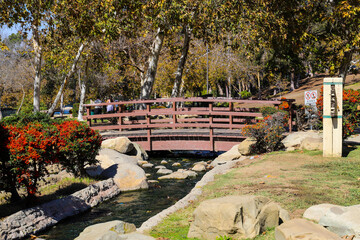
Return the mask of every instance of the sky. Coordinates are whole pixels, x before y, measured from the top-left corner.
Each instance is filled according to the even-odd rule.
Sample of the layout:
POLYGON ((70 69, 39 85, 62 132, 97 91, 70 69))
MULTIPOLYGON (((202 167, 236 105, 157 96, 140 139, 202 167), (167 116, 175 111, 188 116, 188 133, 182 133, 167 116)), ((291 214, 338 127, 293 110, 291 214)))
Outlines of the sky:
POLYGON ((20 28, 18 27, 20 26, 15 26, 11 28, 6 27, 8 26, 4 26, 0 28, 0 35, 2 39, 6 38, 13 33, 17 33, 20 28))

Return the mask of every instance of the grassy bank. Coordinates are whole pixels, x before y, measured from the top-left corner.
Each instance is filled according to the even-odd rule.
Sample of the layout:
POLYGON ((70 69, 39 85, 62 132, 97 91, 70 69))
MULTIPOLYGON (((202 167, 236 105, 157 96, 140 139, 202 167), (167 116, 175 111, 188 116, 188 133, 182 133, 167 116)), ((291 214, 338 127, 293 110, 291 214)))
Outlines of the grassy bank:
MULTIPOLYGON (((190 224, 193 220, 192 213, 201 201, 228 195, 260 195, 268 197, 274 201, 279 203, 283 208, 289 211, 291 218, 300 217, 307 208, 313 205, 323 203, 329 203, 343 205, 353 205, 359 203, 360 193, 360 146, 348 146, 347 151, 348 156, 341 158, 323 158, 320 151, 311 151, 277 152, 265 155, 253 160, 246 160, 226 174, 217 176, 215 181, 204 187, 202 196, 195 202, 188 207, 173 214, 168 217, 160 224, 153 229, 150 234, 155 237, 162 237, 175 240, 180 239, 187 239, 187 234, 190 224)), ((255 239, 262 240, 274 239, 274 229, 271 229, 255 239)))

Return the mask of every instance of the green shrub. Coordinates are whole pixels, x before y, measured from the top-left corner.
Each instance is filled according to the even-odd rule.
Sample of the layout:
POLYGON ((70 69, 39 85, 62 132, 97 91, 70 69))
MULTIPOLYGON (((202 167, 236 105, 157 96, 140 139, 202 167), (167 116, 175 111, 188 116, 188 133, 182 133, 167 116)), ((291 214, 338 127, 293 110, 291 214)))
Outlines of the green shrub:
POLYGON ((248 125, 243 128, 242 132, 244 136, 250 137, 255 139, 257 141, 251 147, 251 153, 259 153, 270 152, 278 150, 284 147, 281 141, 283 137, 282 135, 285 131, 285 127, 287 123, 287 115, 281 112, 277 112, 264 118, 264 120, 254 125, 248 125))
POLYGON ((72 111, 72 115, 74 118, 78 117, 79 105, 81 104, 77 103, 74 103, 73 106, 72 111))
POLYGON ((251 97, 253 95, 251 93, 245 90, 243 91, 242 92, 241 90, 240 95, 242 99, 247 99, 251 97))
POLYGON ((266 107, 261 107, 260 110, 261 114, 262 112, 263 117, 266 117, 273 114, 277 112, 279 112, 279 110, 278 109, 274 107, 269 107, 270 106, 266 107))

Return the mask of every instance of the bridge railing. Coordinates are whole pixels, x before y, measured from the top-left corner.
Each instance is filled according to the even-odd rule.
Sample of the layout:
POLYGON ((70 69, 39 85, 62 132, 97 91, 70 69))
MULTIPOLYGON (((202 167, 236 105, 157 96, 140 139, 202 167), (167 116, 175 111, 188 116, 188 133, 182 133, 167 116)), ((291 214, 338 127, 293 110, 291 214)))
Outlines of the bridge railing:
MULTIPOLYGON (((257 123, 262 116, 258 108, 247 108, 241 107, 241 104, 256 104, 278 106, 284 101, 289 102, 289 111, 292 112, 292 102, 295 101, 290 99, 284 100, 273 100, 269 101, 261 100, 246 100, 232 99, 210 98, 173 98, 169 99, 139 100, 94 104, 86 104, 87 114, 84 118, 88 121, 88 123, 93 129, 102 130, 146 130, 146 137, 149 147, 144 147, 150 149, 152 138, 156 137, 151 130, 168 129, 193 129, 189 131, 195 131, 194 129, 209 129, 207 136, 211 143, 210 150, 214 150, 214 129, 227 129, 231 130, 242 129, 245 125, 257 123), (113 105, 115 110, 113 113, 105 113, 94 115, 92 110, 96 107, 104 108, 108 105, 113 105), (100 125, 99 121, 106 119, 108 123, 100 125), (138 106, 142 106, 143 110, 137 110, 138 106), (96 125, 93 120, 97 120, 96 125)), ((292 113, 289 113, 289 131, 292 131, 292 113)))

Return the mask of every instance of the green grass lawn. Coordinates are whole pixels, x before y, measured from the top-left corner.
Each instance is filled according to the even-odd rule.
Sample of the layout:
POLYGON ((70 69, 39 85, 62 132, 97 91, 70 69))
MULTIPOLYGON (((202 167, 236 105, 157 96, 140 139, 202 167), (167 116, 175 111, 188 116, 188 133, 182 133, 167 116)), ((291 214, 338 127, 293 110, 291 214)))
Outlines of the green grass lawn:
MULTIPOLYGON (((151 231, 150 234, 155 237, 161 237, 175 240, 180 239, 187 239, 187 233, 193 218, 192 213, 201 201, 228 195, 260 195, 268 197, 281 205, 284 209, 288 210, 292 218, 301 217, 304 211, 309 207, 316 204, 325 203, 329 203, 341 205, 353 205, 359 203, 360 195, 360 146, 351 146, 350 151, 347 157, 339 158, 326 158, 322 157, 322 152, 316 151, 276 152, 263 156, 254 162, 250 162, 246 165, 235 168, 226 174, 217 176, 215 181, 204 187, 203 193, 199 199, 186 208, 176 212, 168 217, 151 231)), ((270 229, 254 239, 259 240, 266 240, 275 239, 274 234, 274 229, 270 229)), ((225 237, 218 239, 229 239, 225 237)))

